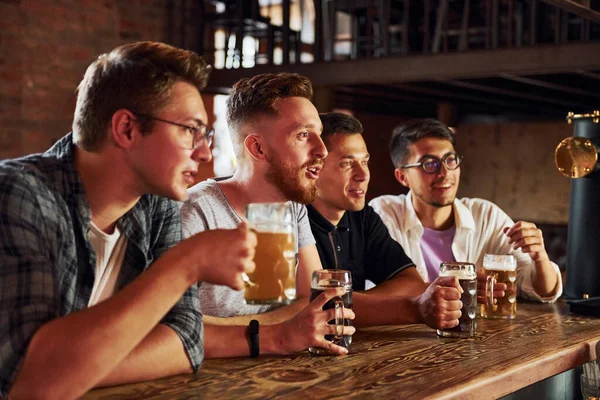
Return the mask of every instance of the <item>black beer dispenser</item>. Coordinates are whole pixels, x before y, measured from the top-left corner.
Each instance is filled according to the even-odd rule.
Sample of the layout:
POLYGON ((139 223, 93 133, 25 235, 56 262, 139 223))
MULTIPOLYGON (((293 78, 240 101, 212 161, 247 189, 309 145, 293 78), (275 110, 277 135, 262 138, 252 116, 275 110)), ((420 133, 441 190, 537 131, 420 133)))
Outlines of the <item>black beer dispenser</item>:
POLYGON ((572 178, 571 182, 567 250, 567 273, 564 292, 565 296, 568 300, 581 300, 585 298, 591 301, 584 301, 590 305, 592 301, 600 303, 600 175, 598 163, 598 154, 600 147, 600 110, 589 114, 568 114, 567 121, 574 126, 573 137, 566 138, 556 147, 555 160, 559 172, 568 177, 572 178))

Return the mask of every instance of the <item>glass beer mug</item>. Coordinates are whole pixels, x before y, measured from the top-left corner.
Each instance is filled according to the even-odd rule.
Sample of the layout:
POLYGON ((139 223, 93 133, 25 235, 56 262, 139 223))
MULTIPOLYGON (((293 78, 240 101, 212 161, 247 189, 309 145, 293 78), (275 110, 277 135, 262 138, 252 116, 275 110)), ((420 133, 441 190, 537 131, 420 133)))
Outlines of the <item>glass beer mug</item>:
POLYGON ((242 275, 246 285, 244 299, 246 304, 264 305, 269 304, 289 304, 296 298, 295 241, 293 218, 294 218, 291 203, 250 203, 245 210, 245 215, 250 228, 255 231, 257 238, 254 260, 256 267, 252 273, 242 275))
POLYGON ((438 329, 437 334, 443 337, 466 338, 475 336, 476 330, 476 323, 475 319, 477 311, 477 278, 475 265, 471 263, 461 262, 445 262, 440 265, 440 272, 439 276, 454 276, 458 278, 459 283, 463 290, 460 299, 462 303, 461 313, 458 326, 451 328, 442 330, 438 329))
MULTIPOLYGON (((351 320, 343 318, 343 312, 344 308, 352 309, 352 281, 351 272, 347 270, 329 269, 313 271, 311 283, 311 295, 310 300, 311 302, 322 293, 329 288, 342 287, 346 288, 346 293, 341 297, 337 297, 330 300, 323 306, 323 310, 335 308, 335 315, 336 335, 325 335, 325 339, 330 341, 337 345, 349 349, 352 339, 352 335, 343 335, 343 326, 351 326, 351 320)), ((328 350, 321 348, 313 347, 309 347, 309 353, 319 355, 327 355, 331 354, 328 350)))
POLYGON ((514 255, 498 255, 486 254, 484 256, 482 272, 487 275, 486 288, 486 302, 481 305, 481 316, 490 319, 515 319, 517 308, 516 294, 517 296, 516 271, 517 263, 514 255), (504 283, 507 287, 504 297, 500 298, 494 296, 494 285, 497 283, 504 283))

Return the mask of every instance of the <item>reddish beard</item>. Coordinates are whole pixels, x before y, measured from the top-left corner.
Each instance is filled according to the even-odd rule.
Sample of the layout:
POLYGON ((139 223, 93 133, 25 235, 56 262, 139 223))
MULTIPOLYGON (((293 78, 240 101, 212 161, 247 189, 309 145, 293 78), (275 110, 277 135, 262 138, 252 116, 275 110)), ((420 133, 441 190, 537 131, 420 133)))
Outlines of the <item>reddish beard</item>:
POLYGON ((306 163, 297 169, 289 163, 285 162, 282 158, 276 156, 270 159, 266 158, 270 165, 266 177, 267 181, 275 186, 280 190, 287 200, 293 201, 302 204, 310 204, 315 200, 317 193, 316 182, 310 180, 305 184, 302 183, 302 174, 307 167, 315 164, 319 164, 318 161, 311 161, 306 163))

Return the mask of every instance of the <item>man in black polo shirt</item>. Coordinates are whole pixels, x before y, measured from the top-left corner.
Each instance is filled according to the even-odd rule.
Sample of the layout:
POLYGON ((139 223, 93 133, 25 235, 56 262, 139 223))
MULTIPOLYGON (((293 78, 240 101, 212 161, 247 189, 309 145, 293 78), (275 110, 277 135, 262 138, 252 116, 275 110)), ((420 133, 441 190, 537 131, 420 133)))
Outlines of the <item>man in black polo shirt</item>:
POLYGON ((359 121, 348 115, 336 113, 320 114, 323 126, 322 138, 329 152, 317 183, 317 198, 312 205, 307 207, 311 226, 323 267, 327 269, 346 269, 351 271, 354 291, 364 291, 366 279, 376 283, 376 287, 363 293, 355 293, 354 310, 364 325, 402 324, 423 322, 435 328, 456 326, 460 312, 460 289, 455 277, 440 277, 428 287, 418 273, 413 263, 398 243, 392 239, 380 218, 369 205, 365 207, 365 198, 369 181, 369 156, 362 134, 362 127, 359 121))

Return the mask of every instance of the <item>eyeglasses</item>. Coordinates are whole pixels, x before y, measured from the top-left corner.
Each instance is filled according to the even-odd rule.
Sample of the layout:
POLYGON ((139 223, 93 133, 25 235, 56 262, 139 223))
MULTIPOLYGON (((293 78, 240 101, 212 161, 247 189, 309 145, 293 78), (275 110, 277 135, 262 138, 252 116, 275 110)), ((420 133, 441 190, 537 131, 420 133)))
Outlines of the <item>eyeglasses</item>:
POLYGON ((191 150, 198 149, 202 144, 204 140, 209 148, 212 144, 215 132, 212 128, 210 129, 205 125, 201 123, 196 127, 178 123, 171 121, 159 118, 154 116, 136 112, 131 112, 138 117, 154 120, 165 123, 180 127, 186 129, 192 136, 191 150))
POLYGON ((443 163, 448 170, 456 170, 461 164, 463 157, 455 153, 448 153, 441 159, 433 156, 429 156, 425 158, 420 162, 406 165, 399 167, 402 168, 421 167, 425 173, 430 174, 435 174, 439 172, 443 163))

